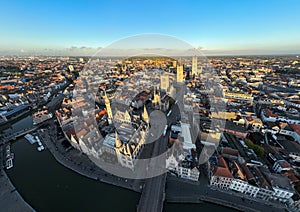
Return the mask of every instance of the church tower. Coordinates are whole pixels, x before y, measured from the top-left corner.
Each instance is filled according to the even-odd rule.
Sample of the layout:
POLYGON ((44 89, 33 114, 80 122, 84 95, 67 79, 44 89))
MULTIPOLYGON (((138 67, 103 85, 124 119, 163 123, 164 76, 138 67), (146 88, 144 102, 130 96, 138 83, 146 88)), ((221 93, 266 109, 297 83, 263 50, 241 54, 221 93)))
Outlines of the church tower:
POLYGON ((197 56, 193 56, 192 59, 192 73, 191 71, 192 75, 198 75, 197 64, 197 56))
POLYGON ((115 132, 115 147, 118 148, 122 147, 123 144, 122 143, 116 130, 115 132))
POLYGON ((152 103, 153 104, 155 108, 160 109, 161 102, 159 101, 161 101, 160 98, 160 93, 159 95, 156 91, 156 87, 154 87, 154 93, 152 103))
POLYGON ((149 123, 149 116, 147 111, 146 106, 144 106, 144 110, 142 114, 142 118, 148 125, 149 123))
POLYGON ((177 79, 177 83, 182 83, 184 81, 183 70, 183 66, 181 62, 181 60, 177 65, 177 75, 176 73, 177 79))
POLYGON ((122 67, 122 71, 123 73, 127 71, 127 69, 126 62, 122 67))
POLYGON ((106 109, 108 116, 108 120, 109 124, 112 124, 112 119, 113 119, 111 107, 109 98, 108 98, 105 89, 104 92, 104 98, 106 109))

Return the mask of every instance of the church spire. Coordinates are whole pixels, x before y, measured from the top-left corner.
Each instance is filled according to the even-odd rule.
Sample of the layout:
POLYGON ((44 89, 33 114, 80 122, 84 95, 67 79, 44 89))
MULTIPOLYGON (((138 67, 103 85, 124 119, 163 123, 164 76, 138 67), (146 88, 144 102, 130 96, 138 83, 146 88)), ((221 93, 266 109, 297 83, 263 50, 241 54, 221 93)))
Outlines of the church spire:
POLYGON ((110 102, 109 98, 108 98, 105 89, 104 92, 104 98, 103 96, 105 103, 106 109, 108 116, 108 121, 110 125, 112 122, 112 117, 113 119, 112 112, 110 102))
POLYGON ((119 148, 123 145, 121 141, 117 132, 116 130, 115 132, 115 144, 116 148, 119 148))
POLYGON ((149 117, 145 104, 144 106, 144 110, 142 114, 142 117, 144 121, 148 124, 149 124, 149 117))
POLYGON ((154 91, 152 103, 156 108, 160 108, 160 103, 161 105, 160 98, 160 94, 157 93, 156 87, 154 87, 154 91))
POLYGON ((127 154, 129 154, 131 156, 133 152, 132 148, 131 148, 130 144, 127 144, 126 147, 127 154))
POLYGON ((177 79, 177 83, 182 83, 184 81, 183 70, 183 65, 180 57, 178 64, 177 65, 177 71, 176 75, 177 79))
POLYGON ((131 117, 128 111, 126 110, 125 112, 124 119, 129 122, 131 122, 131 117))

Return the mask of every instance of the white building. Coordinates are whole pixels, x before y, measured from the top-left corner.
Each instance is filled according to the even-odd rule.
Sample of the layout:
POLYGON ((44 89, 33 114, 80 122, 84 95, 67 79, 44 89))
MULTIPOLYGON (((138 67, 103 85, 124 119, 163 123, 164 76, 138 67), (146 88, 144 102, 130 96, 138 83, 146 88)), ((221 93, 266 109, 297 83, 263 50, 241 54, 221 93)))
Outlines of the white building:
POLYGON ((229 188, 238 192, 244 193, 253 197, 257 197, 256 196, 259 191, 259 187, 258 187, 251 185, 246 181, 245 181, 238 179, 233 179, 231 184, 229 188))
POLYGON ((180 164, 172 153, 167 159, 166 162, 166 168, 170 171, 178 175, 178 177, 194 181, 198 181, 200 172, 199 171, 196 167, 192 168, 192 169, 188 167, 184 167, 181 163, 180 164))
POLYGON ((288 171, 292 169, 292 167, 287 161, 283 160, 278 160, 274 163, 273 167, 272 167, 275 172, 280 173, 283 171, 288 171))
POLYGON ((261 117, 264 122, 277 122, 275 121, 281 122, 279 121, 284 122, 286 122, 290 124, 295 124, 299 125, 300 124, 300 120, 292 117, 288 117, 280 116, 277 115, 272 113, 269 109, 266 109, 261 111, 261 117))
POLYGON ((251 126, 253 130, 253 131, 257 132, 260 131, 260 130, 263 126, 263 124, 261 120, 262 119, 258 119, 260 118, 249 116, 251 117, 247 117, 245 118, 246 124, 247 127, 251 126))
POLYGON ((210 182, 211 185, 226 190, 230 189, 231 184, 234 178, 233 177, 229 177, 225 175, 218 173, 218 172, 222 172, 220 173, 224 172, 219 170, 221 169, 225 169, 223 168, 217 168, 219 169, 215 172, 217 172, 217 174, 212 176, 210 182))
POLYGON ((248 168, 243 167, 243 169, 246 173, 247 178, 242 179, 234 178, 229 169, 225 160, 220 156, 218 163, 214 168, 212 172, 212 176, 210 182, 211 185, 226 190, 231 190, 242 193, 246 194, 253 197, 265 200, 271 199, 283 202, 288 202, 294 194, 294 190, 292 187, 288 178, 279 174, 272 174, 268 171, 263 171, 263 173, 257 169, 254 170, 255 176, 250 172, 248 168))
POLYGON ((218 165, 214 166, 212 171, 211 174, 210 184, 219 188, 226 190, 230 189, 230 187, 234 178, 228 167, 228 165, 226 161, 225 161, 223 157, 219 157, 218 160, 218 165))

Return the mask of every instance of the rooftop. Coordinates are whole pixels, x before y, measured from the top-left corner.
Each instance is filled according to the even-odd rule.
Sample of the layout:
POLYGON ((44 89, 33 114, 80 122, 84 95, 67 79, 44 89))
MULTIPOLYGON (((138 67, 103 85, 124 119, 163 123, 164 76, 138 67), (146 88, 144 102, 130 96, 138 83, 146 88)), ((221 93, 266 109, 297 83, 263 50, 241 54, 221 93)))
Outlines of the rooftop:
POLYGON ((290 127, 296 132, 297 132, 298 135, 300 135, 300 125, 294 124, 289 124, 290 127))
POLYGON ((233 178, 233 177, 228 168, 221 167, 217 166, 215 166, 214 171, 214 176, 218 176, 222 177, 233 178))
POLYGON ((289 179, 285 176, 278 174, 271 173, 267 171, 263 171, 263 173, 266 177, 269 182, 270 182, 272 187, 275 188, 279 188, 284 189, 290 191, 294 191, 294 190, 291 184, 289 179))

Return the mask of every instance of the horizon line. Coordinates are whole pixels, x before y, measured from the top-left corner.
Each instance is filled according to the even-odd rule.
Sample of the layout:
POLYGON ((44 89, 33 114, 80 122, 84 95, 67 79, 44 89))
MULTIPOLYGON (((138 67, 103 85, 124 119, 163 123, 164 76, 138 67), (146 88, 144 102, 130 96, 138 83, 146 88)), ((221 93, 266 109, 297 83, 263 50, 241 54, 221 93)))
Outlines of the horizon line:
MULTIPOLYGON (((0 52, 0 57, 49 57, 100 57, 98 58, 103 57, 103 58, 110 57, 115 58, 128 57, 128 55, 109 55, 105 56, 89 55, 80 54, 76 55, 68 54, 43 54, 45 53, 32 54, 18 53, 20 54, 15 53, 11 54, 1 54, 0 52)), ((204 54, 203 56, 211 57, 220 56, 296 56, 300 55, 300 51, 299 53, 295 53, 289 52, 291 53, 240 53, 235 53, 229 54, 231 53, 217 54, 212 54, 214 53, 208 54, 204 54)), ((175 55, 165 56, 159 55, 155 56, 153 55, 152 57, 191 57, 194 55, 175 55)), ((139 56, 131 56, 134 57, 149 57, 149 55, 141 55, 139 56)))

